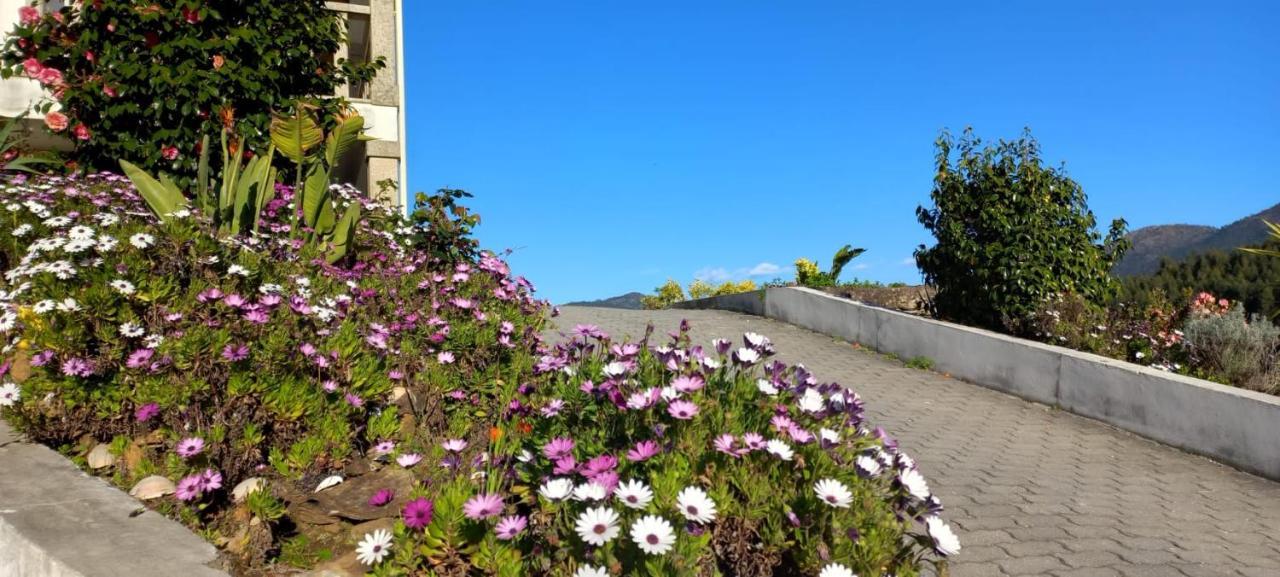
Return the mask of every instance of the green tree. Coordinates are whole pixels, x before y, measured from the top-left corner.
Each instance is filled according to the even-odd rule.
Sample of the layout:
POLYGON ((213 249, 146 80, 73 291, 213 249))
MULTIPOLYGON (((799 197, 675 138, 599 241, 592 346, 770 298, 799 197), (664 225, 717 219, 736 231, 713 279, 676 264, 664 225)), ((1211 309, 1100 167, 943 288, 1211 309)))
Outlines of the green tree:
POLYGON ((986 146, 968 128, 957 143, 945 130, 936 141, 936 173, 931 197, 934 207, 917 207, 918 221, 937 239, 934 247, 919 246, 914 255, 927 283, 936 286, 935 311, 941 317, 976 326, 1017 332, 1051 294, 1075 293, 1098 305, 1114 296, 1118 285, 1108 272, 1128 248, 1125 220, 1114 220, 1105 238, 1095 231, 1096 219, 1088 208, 1084 190, 1061 169, 1047 168, 1042 164, 1038 142, 1026 131, 1019 139, 986 146))
POLYGON ((68 135, 76 145, 76 161, 89 168, 117 170, 117 160, 128 160, 152 172, 163 171, 189 180, 197 172, 198 146, 204 135, 216 135, 234 116, 250 150, 266 149, 272 110, 288 108, 297 98, 320 97, 337 113, 343 104, 329 97, 341 84, 369 82, 385 62, 356 63, 332 57, 346 37, 341 18, 320 0, 174 0, 148 3, 135 0, 97 0, 71 3, 47 15, 27 7, 0 53, 0 77, 23 75, 41 81, 52 97, 38 106, 51 131, 68 135))

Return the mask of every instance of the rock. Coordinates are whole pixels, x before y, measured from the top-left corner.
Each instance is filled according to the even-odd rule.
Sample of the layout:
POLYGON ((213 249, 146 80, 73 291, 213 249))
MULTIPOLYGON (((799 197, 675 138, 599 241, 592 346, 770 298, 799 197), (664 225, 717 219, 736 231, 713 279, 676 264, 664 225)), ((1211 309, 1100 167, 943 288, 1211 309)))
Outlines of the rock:
POLYGON ((313 495, 310 499, 330 515, 354 521, 367 521, 398 516, 402 507, 408 500, 414 485, 414 478, 410 472, 399 468, 387 468, 377 472, 351 479, 341 485, 327 491, 313 495), (386 505, 375 507, 368 504, 369 497, 381 489, 391 489, 394 493, 394 499, 386 505))
POLYGON ((116 463, 116 458, 110 451, 109 446, 100 442, 90 451, 86 457, 87 463, 90 469, 97 470, 112 466, 116 463))
POLYGON ((265 479, 258 477, 252 477, 239 482, 232 490, 233 501, 237 503, 243 502, 247 497, 251 493, 261 490, 265 487, 265 479))
POLYGON ((11 366, 9 370, 9 375, 14 382, 21 384, 31 376, 32 372, 29 355, 26 350, 19 350, 13 358, 11 366))
POLYGON ((331 525, 339 522, 338 518, 329 514, 329 511, 311 501, 291 503, 287 509, 289 518, 296 523, 317 526, 331 525))
POLYGON ((394 527, 397 521, 396 517, 388 517, 353 525, 349 530, 349 538, 354 542, 358 542, 362 540, 366 534, 371 533, 379 529, 384 529, 390 532, 394 532, 394 527))
POLYGON ((335 475, 324 478, 316 487, 315 492, 318 493, 335 486, 343 482, 343 477, 338 475, 335 475))
POLYGON ((358 561, 355 551, 353 550, 326 562, 320 564, 310 573, 310 577, 358 577, 366 574, 366 567, 358 561))
POLYGON ((176 493, 176 487, 174 483, 167 478, 157 475, 152 475, 141 480, 130 490, 129 494, 134 497, 141 500, 149 500, 176 493))

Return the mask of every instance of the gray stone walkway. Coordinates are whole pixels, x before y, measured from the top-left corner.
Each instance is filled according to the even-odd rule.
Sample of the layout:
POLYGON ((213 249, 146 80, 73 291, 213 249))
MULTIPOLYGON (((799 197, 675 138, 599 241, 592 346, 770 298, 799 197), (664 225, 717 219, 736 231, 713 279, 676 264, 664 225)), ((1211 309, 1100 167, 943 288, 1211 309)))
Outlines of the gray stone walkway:
POLYGON ((681 318, 690 319, 694 341, 706 344, 714 337, 737 339, 747 330, 770 336, 783 361, 804 363, 823 381, 835 380, 857 391, 868 403, 868 418, 901 440, 947 508, 944 516, 956 526, 964 548, 951 564, 954 577, 1035 575, 1070 576, 1208 576, 1229 575, 1280 577, 1280 485, 1082 418, 934 373, 911 369, 823 335, 768 319, 718 311, 634 311, 566 306, 556 322, 566 331, 578 323, 593 323, 615 336, 642 335, 646 322, 654 321, 657 336, 675 330, 681 318))

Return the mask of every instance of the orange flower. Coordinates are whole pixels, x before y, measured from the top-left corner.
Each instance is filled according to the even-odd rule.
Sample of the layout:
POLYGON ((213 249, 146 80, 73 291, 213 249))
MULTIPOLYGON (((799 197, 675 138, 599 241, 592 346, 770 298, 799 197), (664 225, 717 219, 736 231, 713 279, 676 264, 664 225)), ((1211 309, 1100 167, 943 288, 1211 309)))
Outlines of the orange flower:
POLYGON ((500 428, 495 426, 490 428, 489 433, 490 441, 495 442, 499 440, 503 436, 503 432, 500 428))
POLYGON ((531 433, 532 429, 532 425, 526 421, 521 420, 517 425, 517 429, 520 433, 525 434, 531 433))

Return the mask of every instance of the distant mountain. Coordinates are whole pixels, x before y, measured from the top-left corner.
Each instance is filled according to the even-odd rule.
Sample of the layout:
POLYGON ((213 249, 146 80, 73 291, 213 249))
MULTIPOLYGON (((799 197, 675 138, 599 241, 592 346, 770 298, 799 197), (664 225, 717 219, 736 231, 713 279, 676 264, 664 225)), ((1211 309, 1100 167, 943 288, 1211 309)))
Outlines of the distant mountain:
POLYGON ((638 292, 631 292, 626 294, 599 300, 591 301, 581 301, 568 303, 564 306, 583 306, 637 310, 642 309, 641 299, 645 294, 638 292))
POLYGON ((1280 222, 1280 203, 1261 212, 1244 218, 1220 228, 1210 226, 1181 224, 1148 226, 1132 231, 1128 236, 1134 245, 1112 272, 1119 276, 1130 276, 1156 273, 1161 260, 1166 257, 1177 260, 1192 254, 1215 250, 1230 251, 1242 246, 1257 245, 1268 239, 1268 233, 1263 221, 1280 222))

